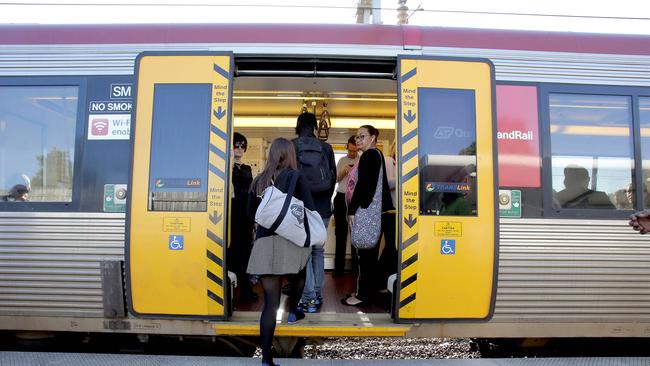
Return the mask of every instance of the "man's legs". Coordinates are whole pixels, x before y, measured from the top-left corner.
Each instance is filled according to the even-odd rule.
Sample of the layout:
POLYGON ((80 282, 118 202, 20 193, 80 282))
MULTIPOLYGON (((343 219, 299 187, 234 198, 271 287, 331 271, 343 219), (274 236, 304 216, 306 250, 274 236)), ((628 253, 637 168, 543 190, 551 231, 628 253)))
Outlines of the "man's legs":
MULTIPOLYGON (((301 302, 309 306, 308 311, 313 312, 317 310, 312 306, 317 304, 317 300, 321 300, 321 291, 324 280, 324 247, 312 247, 311 254, 306 266, 307 270, 304 290, 302 296, 301 302)), ((324 218, 323 222, 326 228, 327 228, 329 222, 329 218, 324 218)))

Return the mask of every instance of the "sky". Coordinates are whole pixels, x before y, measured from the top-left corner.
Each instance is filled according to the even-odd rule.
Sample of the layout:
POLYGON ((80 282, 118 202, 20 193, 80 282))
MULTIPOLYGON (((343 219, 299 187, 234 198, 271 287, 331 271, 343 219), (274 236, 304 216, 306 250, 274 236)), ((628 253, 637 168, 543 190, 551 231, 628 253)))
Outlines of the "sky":
MULTIPOLYGON (((0 23, 61 24, 144 23, 311 23, 352 24, 356 22, 356 6, 359 0, 135 0, 40 0, 6 1, 0 0, 0 23)), ((459 0, 453 1, 431 0, 406 0, 410 16, 408 24, 453 27, 466 27, 604 33, 650 34, 650 0, 618 0, 614 1, 592 0, 546 0, 542 1, 520 0, 459 0)), ((381 24, 397 25, 397 0, 381 0, 381 24)))

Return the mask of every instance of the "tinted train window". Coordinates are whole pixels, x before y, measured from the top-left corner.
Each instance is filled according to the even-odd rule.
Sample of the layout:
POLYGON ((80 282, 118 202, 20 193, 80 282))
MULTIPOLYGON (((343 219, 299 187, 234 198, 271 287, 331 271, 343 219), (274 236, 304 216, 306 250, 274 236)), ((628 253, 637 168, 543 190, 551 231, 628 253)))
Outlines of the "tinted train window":
POLYGON ((0 94, 0 201, 70 202, 72 198, 73 168, 78 101, 78 87, 68 86, 1 86, 0 94))
POLYGON ((154 97, 149 186, 149 209, 155 211, 207 211, 207 181, 209 136, 211 97, 211 84, 156 84, 154 90, 154 97))
MULTIPOLYGON (((650 208, 650 196, 648 192, 650 191, 650 97, 640 97, 639 100, 640 111, 639 112, 641 132, 641 150, 643 177, 644 208, 650 208)), ((628 195, 633 199, 636 194, 633 189, 630 189, 628 195)))
POLYGON ((425 115, 419 121, 419 148, 420 170, 419 174, 420 194, 420 215, 469 216, 477 214, 476 169, 476 126, 475 95, 473 90, 420 88, 418 99, 420 117, 425 115))
POLYGON ((551 93, 549 97, 549 106, 551 141, 553 204, 554 208, 576 209, 631 209, 633 204, 625 198, 625 190, 630 186, 633 166, 632 137, 631 130, 632 120, 631 97, 622 96, 569 94, 551 93))

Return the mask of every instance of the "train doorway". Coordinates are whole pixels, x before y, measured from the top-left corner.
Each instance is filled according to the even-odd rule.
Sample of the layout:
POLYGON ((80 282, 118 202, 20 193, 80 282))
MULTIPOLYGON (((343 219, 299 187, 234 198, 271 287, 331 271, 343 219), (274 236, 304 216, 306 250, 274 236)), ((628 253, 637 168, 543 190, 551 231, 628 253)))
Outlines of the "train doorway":
MULTIPOLYGON (((185 54, 181 53, 141 54, 136 62, 137 94, 131 189, 127 219, 127 289, 129 309, 134 315, 173 318, 229 319, 234 304, 237 322, 256 321, 262 301, 238 301, 228 269, 227 247, 233 245, 231 206, 232 135, 235 131, 247 137, 249 147, 243 160, 256 175, 263 168, 270 143, 277 137, 295 138, 296 115, 308 110, 320 119, 318 134, 342 156, 348 140, 361 125, 371 124, 379 129, 378 147, 389 155, 392 142, 397 146, 395 186, 397 243, 381 243, 379 250, 398 244, 392 287, 385 278, 375 278, 381 289, 386 284, 385 300, 365 309, 338 303, 346 292, 355 290, 354 273, 338 278, 326 275, 322 286, 323 304, 311 321, 338 321, 348 325, 358 323, 362 314, 380 314, 383 322, 391 321, 387 311, 392 306, 397 322, 416 322, 424 320, 489 319, 494 305, 497 261, 496 169, 494 147, 494 74, 492 64, 484 60, 407 57, 386 60, 330 59, 234 59, 230 53, 185 54)), ((325 273, 333 268, 336 219, 329 228, 329 238, 325 248, 325 273)))
MULTIPOLYGON (((395 75, 395 60, 326 59, 272 59, 236 58, 237 75, 234 79, 233 102, 233 131, 246 137, 248 144, 242 162, 252 167, 253 177, 264 168, 269 146, 275 138, 282 137, 290 140, 296 137, 295 127, 298 115, 303 112, 314 113, 319 123, 318 136, 333 147, 337 167, 340 160, 347 156, 348 141, 356 135, 359 126, 371 125, 379 129, 378 147, 388 157, 395 140, 395 118, 397 110, 397 99, 395 75)), ((305 309, 327 317, 338 314, 371 313, 386 313, 390 306, 390 295, 386 289, 388 272, 376 281, 381 290, 372 302, 360 307, 343 305, 340 300, 356 290, 356 262, 353 258, 349 235, 345 235, 345 252, 336 253, 337 233, 347 232, 347 224, 333 214, 329 220, 328 237, 324 250, 324 277, 320 294, 323 300, 316 307, 305 304, 305 309)), ((240 292, 245 286, 238 286, 233 297, 233 305, 236 312, 260 311, 262 306, 262 291, 258 284, 254 289, 259 299, 251 299, 240 292)), ((336 201, 336 194, 346 191, 343 185, 337 184, 330 201, 335 210, 340 208, 336 201)), ((394 254, 389 261, 397 269, 397 258, 394 254)), ((383 239, 380 244, 380 254, 386 245, 383 239)), ((231 240, 231 246, 240 244, 231 240)), ((241 275, 238 281, 241 285, 241 275)))

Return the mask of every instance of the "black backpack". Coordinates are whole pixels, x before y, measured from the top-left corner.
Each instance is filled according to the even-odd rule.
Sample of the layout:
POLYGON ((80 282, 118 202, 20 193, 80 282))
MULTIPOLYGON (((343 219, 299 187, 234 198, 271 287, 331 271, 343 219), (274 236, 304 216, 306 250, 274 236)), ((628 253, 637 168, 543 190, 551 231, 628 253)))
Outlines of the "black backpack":
POLYGON ((328 157, 321 141, 312 137, 300 137, 294 140, 298 161, 302 175, 307 179, 312 192, 321 192, 326 191, 332 187, 333 178, 332 171, 329 166, 328 157))

